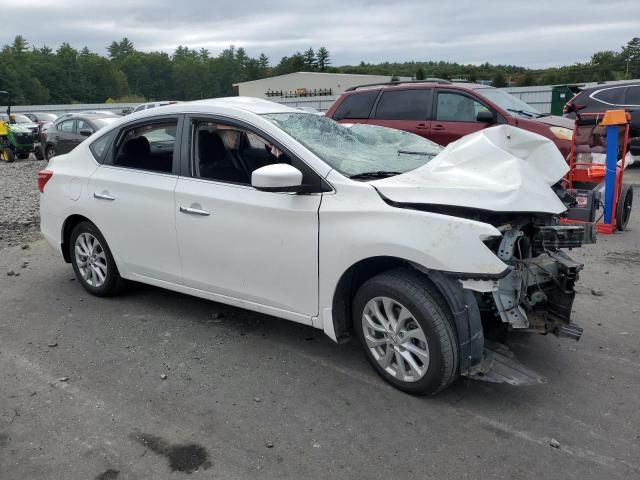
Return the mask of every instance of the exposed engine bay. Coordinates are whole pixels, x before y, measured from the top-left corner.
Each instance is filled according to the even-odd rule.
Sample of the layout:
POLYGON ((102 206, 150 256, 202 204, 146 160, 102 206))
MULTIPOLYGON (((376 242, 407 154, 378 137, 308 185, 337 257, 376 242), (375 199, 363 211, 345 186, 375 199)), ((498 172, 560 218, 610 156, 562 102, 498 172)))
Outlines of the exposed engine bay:
POLYGON ((494 281, 491 291, 477 294, 477 299, 488 331, 494 319, 514 330, 542 333, 549 333, 578 340, 583 330, 571 322, 571 311, 575 294, 574 287, 583 265, 574 261, 564 250, 582 246, 585 238, 585 227, 581 225, 560 225, 557 217, 547 216, 546 218, 536 217, 524 218, 497 226, 504 236, 485 242, 509 268, 507 275, 494 281))

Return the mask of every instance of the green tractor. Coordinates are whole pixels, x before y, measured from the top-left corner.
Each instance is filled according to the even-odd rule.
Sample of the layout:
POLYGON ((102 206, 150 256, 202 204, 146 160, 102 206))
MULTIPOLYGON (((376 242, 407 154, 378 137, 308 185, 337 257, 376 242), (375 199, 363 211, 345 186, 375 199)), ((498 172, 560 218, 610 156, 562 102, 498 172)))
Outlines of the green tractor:
MULTIPOLYGON (((6 117, 0 114, 0 160, 7 162, 13 162, 16 157, 23 159, 28 158, 29 154, 34 151, 34 140, 32 131, 28 128, 26 128, 12 122, 11 112, 10 97, 9 98, 9 104, 6 117)), ((0 94, 5 94, 10 95, 5 91, 0 91, 0 94)))

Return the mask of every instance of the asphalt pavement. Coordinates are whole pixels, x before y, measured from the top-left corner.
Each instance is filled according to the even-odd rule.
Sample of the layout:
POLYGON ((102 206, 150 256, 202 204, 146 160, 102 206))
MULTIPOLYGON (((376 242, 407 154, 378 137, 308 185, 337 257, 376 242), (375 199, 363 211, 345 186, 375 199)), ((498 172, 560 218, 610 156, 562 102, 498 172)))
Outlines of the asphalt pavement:
MULTIPOLYGON (((385 384, 366 362, 356 343, 337 345, 312 328, 148 286, 133 285, 119 297, 104 299, 89 296, 74 279, 72 269, 41 240, 0 249, 0 480, 68 479, 168 479, 195 478, 236 479, 260 478, 475 479, 640 479, 640 212, 634 212, 629 231, 599 238, 597 243, 572 254, 586 264, 579 283, 573 317, 586 331, 579 342, 538 335, 514 334, 508 342, 520 361, 547 378, 545 385, 514 387, 462 379, 437 397, 411 397, 385 384)), ((628 179, 640 185, 640 169, 635 168, 628 179)))

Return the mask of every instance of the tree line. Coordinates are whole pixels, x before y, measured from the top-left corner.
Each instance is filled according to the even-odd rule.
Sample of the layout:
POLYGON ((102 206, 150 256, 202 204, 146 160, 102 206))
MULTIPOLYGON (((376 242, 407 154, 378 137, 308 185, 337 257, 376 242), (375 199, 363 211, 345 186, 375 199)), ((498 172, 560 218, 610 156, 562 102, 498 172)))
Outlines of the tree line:
MULTIPOLYGON (((588 82, 640 77, 640 38, 633 38, 618 51, 603 51, 594 53, 589 61, 566 66, 541 69, 529 69, 514 65, 467 65, 444 61, 364 63, 356 65, 333 66, 329 52, 324 46, 282 57, 278 63, 273 66, 265 53, 253 58, 242 48, 229 47, 215 56, 207 49, 194 49, 179 45, 173 53, 139 51, 129 39, 114 41, 107 47, 107 57, 91 51, 86 47, 78 50, 65 42, 55 50, 46 46, 40 47, 31 46, 23 36, 17 36, 12 43, 4 46, 0 51, 0 90, 11 91, 13 104, 54 104, 151 101, 168 99, 189 100, 234 95, 232 84, 247 81, 301 71, 312 71, 388 75, 390 79, 403 76, 421 79, 432 77, 473 81, 488 80, 495 86, 517 85, 522 86, 588 82)), ((0 105, 7 102, 0 96, 0 105)))

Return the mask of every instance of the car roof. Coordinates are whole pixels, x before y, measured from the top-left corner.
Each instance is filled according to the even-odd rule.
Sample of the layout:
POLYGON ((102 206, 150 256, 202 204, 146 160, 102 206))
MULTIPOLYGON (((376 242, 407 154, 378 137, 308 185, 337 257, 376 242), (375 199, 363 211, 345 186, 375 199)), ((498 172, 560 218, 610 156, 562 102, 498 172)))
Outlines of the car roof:
POLYGON ((468 82, 454 82, 438 80, 431 81, 427 80, 425 81, 420 81, 392 82, 380 84, 374 84, 357 86, 344 92, 345 96, 359 92, 367 91, 390 90, 420 89, 431 88, 441 88, 465 90, 490 89, 493 89, 494 87, 487 85, 468 82))
POLYGON ((120 118, 120 116, 109 113, 87 113, 77 112, 79 113, 74 113, 64 114, 56 120, 61 120, 61 121, 74 119, 83 118, 91 120, 91 119, 114 118, 120 118))
POLYGON ((153 116, 163 113, 210 113, 212 108, 222 108, 226 110, 233 110, 257 114, 278 113, 304 113, 297 109, 263 99, 251 97, 224 97, 218 98, 176 103, 153 109, 136 112, 128 116, 130 118, 142 118, 148 116, 153 116))
POLYGON ((604 89, 613 88, 621 88, 631 86, 635 86, 640 85, 640 79, 635 81, 620 81, 603 83, 586 87, 581 89, 580 92, 591 93, 595 91, 604 89))

